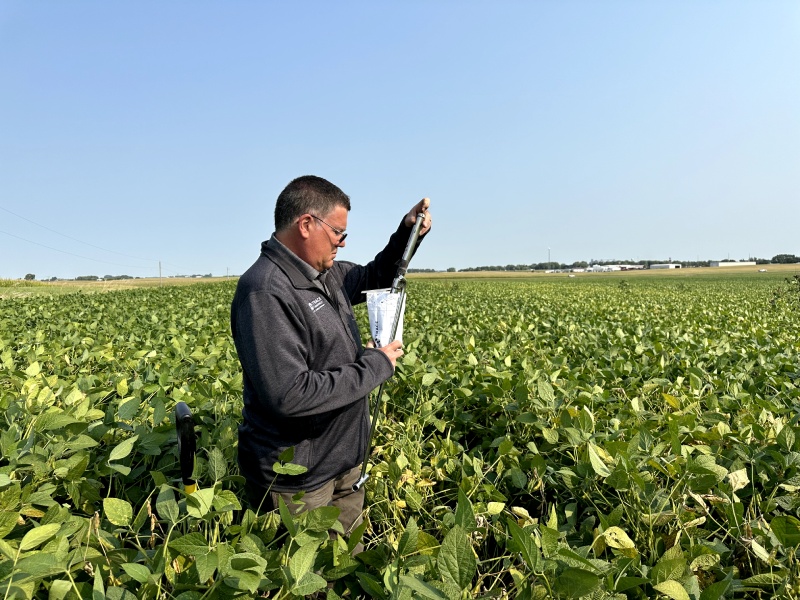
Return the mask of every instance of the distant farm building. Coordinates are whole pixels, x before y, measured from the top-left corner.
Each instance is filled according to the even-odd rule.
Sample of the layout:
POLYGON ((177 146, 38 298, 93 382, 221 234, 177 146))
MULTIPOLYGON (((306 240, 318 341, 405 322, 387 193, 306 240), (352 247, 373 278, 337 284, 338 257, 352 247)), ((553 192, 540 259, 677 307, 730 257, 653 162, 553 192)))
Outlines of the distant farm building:
POLYGON ((682 265, 675 263, 666 263, 664 264, 652 264, 650 265, 650 269, 680 269, 682 265))
POLYGON ((594 272, 605 272, 620 271, 621 267, 618 265, 594 265, 587 270, 594 272))
POLYGON ((754 261, 743 261, 739 262, 735 261, 710 261, 710 267, 720 267, 743 266, 755 266, 757 263, 754 261))

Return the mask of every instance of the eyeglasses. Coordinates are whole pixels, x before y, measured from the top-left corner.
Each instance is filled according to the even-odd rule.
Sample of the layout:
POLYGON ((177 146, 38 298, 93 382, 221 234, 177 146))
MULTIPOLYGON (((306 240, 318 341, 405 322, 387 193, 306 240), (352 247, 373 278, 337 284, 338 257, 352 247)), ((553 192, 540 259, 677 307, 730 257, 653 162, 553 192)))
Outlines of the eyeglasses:
POLYGON ((346 238, 348 234, 347 233, 332 226, 324 221, 320 218, 314 215, 309 215, 311 216, 325 225, 330 228, 333 232, 339 236, 339 238, 336 243, 339 244, 343 243, 346 238))

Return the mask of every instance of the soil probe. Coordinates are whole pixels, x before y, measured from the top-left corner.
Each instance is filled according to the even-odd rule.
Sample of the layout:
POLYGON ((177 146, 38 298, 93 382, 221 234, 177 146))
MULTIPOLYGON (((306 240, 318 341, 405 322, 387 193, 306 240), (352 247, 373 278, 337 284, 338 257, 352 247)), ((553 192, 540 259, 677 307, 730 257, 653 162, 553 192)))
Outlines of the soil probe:
POLYGON ((178 402, 175 409, 177 437, 178 445, 181 474, 185 492, 191 495, 196 489, 196 482, 192 477, 194 468, 196 448, 196 440, 194 427, 195 423, 190 409, 186 403, 182 402, 178 402))
MULTIPOLYGON (((398 266, 397 273, 392 283, 391 293, 400 293, 390 331, 390 340, 394 341, 404 306, 406 291, 406 282, 405 275, 419 238, 419 233, 425 218, 425 213, 419 213, 398 266)), ((352 491, 358 491, 370 476, 366 472, 373 437, 380 412, 380 401, 384 384, 380 384, 374 404, 369 437, 363 458, 360 478, 352 487, 352 491)))

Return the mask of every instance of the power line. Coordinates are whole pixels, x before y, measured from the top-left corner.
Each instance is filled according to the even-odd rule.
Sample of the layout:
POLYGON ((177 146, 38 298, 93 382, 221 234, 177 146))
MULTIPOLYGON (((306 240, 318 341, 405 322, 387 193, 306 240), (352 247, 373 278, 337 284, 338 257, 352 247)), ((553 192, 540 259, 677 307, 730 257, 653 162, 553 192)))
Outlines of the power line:
MULTIPOLYGON (((102 251, 119 255, 128 258, 150 262, 160 262, 154 259, 139 257, 104 248, 84 241, 69 235, 60 232, 12 211, 0 205, 0 210, 8 213, 18 218, 63 237, 102 251)), ((52 250, 84 259, 129 268, 144 269, 148 269, 151 267, 137 267, 86 257, 39 243, 7 232, 0 232, 24 241, 52 250)), ((192 270, 173 263, 164 263, 172 266, 181 271, 188 272, 192 270)), ((180 271, 172 271, 177 274, 180 271)))
POLYGON ((5 231, 0 230, 0 233, 4 234, 17 239, 61 253, 69 255, 86 260, 122 267, 133 269, 148 270, 152 269, 152 267, 146 267, 127 265, 92 258, 80 255, 42 244, 5 231))
MULTIPOLYGON (((0 206, 0 209, 18 218, 33 224, 46 230, 66 238, 102 251, 120 255, 129 258, 151 262, 158 262, 154 259, 139 257, 100 247, 71 236, 64 234, 16 213, 4 207, 0 206)), ((30 242, 39 244, 36 242, 30 242)))

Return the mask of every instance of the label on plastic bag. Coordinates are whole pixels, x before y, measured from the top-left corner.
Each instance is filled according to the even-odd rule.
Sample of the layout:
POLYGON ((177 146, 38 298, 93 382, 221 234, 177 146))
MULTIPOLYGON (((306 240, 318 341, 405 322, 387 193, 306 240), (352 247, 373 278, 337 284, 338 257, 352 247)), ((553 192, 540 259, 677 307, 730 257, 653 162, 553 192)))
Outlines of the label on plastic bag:
POLYGON ((393 293, 388 289, 369 290, 365 292, 367 296, 367 305, 371 335, 377 347, 383 347, 392 342, 391 331, 395 318, 398 318, 397 330, 394 339, 402 342, 403 318, 405 307, 405 295, 398 292, 393 293), (402 297, 402 305, 398 307, 402 297))

